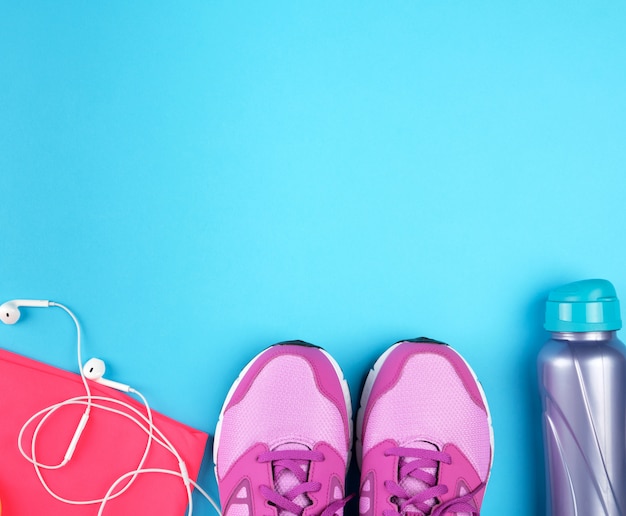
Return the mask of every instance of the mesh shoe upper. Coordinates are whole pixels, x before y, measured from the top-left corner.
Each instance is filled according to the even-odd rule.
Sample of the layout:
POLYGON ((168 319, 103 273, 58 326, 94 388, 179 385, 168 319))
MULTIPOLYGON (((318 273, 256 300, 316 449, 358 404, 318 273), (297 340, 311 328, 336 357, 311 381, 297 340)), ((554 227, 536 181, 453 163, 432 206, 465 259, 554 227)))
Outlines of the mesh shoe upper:
POLYGON ((249 364, 231 390, 224 405, 216 433, 215 454, 216 472, 224 516, 272 515, 283 516, 322 514, 325 509, 340 513, 344 502, 344 481, 351 442, 350 404, 347 386, 336 363, 320 348, 294 343, 286 343, 266 349, 249 364))
POLYGON ((398 514, 417 515, 460 514, 478 514, 491 465, 492 455, 492 438, 489 414, 482 392, 469 366, 452 348, 440 343, 405 341, 395 345, 382 356, 369 376, 364 390, 358 422, 359 442, 358 446, 362 472, 360 514, 390 516, 398 514))

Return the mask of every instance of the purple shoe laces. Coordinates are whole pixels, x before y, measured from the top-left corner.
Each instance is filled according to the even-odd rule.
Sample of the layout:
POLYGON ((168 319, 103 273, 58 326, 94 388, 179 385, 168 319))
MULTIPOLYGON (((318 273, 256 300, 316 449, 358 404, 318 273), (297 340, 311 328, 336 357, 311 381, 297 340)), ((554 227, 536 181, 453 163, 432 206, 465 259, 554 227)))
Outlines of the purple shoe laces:
POLYGON ((399 509, 398 511, 390 510, 383 511, 383 516, 442 516, 446 514, 465 513, 475 516, 480 515, 477 509, 472 503, 472 496, 484 486, 483 483, 473 491, 434 507, 437 498, 448 492, 448 486, 437 484, 437 477, 427 470, 436 471, 440 463, 451 464, 451 458, 449 454, 435 450, 417 448, 395 447, 386 450, 385 455, 411 459, 413 460, 401 462, 399 470, 399 482, 387 480, 384 484, 399 509), (403 480, 409 478, 417 480, 423 488, 415 492, 410 492, 402 486, 403 480))
MULTIPOLYGON (((308 481, 308 474, 310 462, 322 462, 325 458, 322 453, 308 450, 281 450, 279 451, 271 451, 260 454, 256 461, 263 463, 272 462, 275 477, 287 470, 297 481, 295 486, 285 492, 281 493, 276 490, 276 486, 272 487, 264 485, 260 486, 260 492, 268 501, 279 508, 279 514, 283 511, 301 516, 308 505, 296 503, 295 499, 309 493, 320 491, 322 487, 321 483, 316 481, 308 481)), ((337 500, 329 504, 319 516, 332 516, 342 509, 350 499, 352 495, 341 500, 337 500)))

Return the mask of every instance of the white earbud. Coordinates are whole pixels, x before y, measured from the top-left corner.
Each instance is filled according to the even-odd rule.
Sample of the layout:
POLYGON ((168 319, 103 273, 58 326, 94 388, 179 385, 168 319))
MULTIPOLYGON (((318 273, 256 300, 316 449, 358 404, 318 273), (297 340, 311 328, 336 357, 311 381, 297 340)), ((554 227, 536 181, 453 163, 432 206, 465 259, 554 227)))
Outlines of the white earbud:
POLYGON ((102 514, 105 504, 123 494, 134 482, 139 474, 150 473, 159 473, 178 476, 182 478, 185 485, 188 499, 189 515, 191 515, 193 506, 192 493, 192 484, 206 497, 218 514, 221 514, 218 506, 211 498, 190 476, 184 461, 176 449, 163 433, 154 423, 151 410, 145 397, 138 391, 125 384, 104 379, 105 363, 100 359, 94 357, 81 366, 81 331, 79 321, 69 308, 57 302, 44 300, 13 300, 0 305, 0 319, 6 324, 13 324, 20 319, 19 307, 57 307, 65 311, 72 319, 76 327, 78 364, 81 369, 86 395, 72 398, 52 405, 32 415, 20 430, 17 443, 20 452, 24 458, 32 464, 43 487, 50 495, 58 500, 70 505, 101 504, 98 514, 102 514), (70 462, 88 422, 92 409, 99 409, 109 411, 127 417, 149 436, 143 454, 135 470, 120 476, 111 486, 103 498, 88 501, 62 498, 52 490, 42 475, 41 469, 58 469, 70 462), (63 460, 56 464, 45 464, 38 461, 35 457, 36 441, 43 424, 62 406, 85 405, 84 411, 71 439, 63 460), (90 380, 121 391, 134 394, 140 398, 146 409, 145 416, 132 405, 113 397, 92 395, 86 380, 90 380), (158 442, 178 460, 179 471, 155 468, 144 468, 152 442, 158 442), (32 456, 24 450, 24 433, 31 436, 30 448, 32 456), (26 432, 34 424, 34 420, 38 422, 34 431, 26 432), (118 488, 121 482, 126 483, 122 489, 118 488), (122 411, 115 406, 120 406, 126 410, 122 411), (108 402, 104 406, 101 401, 108 402))
POLYGON ((88 379, 96 382, 124 392, 128 392, 131 390, 130 386, 103 378, 106 368, 104 361, 98 358, 90 358, 85 364, 83 368, 83 374, 88 379))
POLYGON ((21 314, 18 307, 46 307, 50 306, 50 301, 46 300, 37 300, 19 299, 17 300, 12 300, 0 305, 0 319, 6 324, 15 324, 20 318, 21 314))

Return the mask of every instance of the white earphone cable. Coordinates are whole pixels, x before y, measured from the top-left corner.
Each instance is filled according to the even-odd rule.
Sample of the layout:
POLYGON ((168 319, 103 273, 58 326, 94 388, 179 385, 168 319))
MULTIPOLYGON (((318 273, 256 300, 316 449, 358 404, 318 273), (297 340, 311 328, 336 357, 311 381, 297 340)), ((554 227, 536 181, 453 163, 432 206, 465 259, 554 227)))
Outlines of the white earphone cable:
MULTIPOLYGON (((36 452, 36 443, 40 432, 46 420, 58 410, 64 407, 80 404, 111 412, 127 418, 133 423, 138 424, 137 420, 130 414, 99 403, 94 403, 94 400, 109 403, 114 403, 134 412, 139 415, 148 423, 147 428, 142 425, 139 426, 148 434, 147 443, 139 463, 139 468, 143 467, 148 455, 152 441, 158 441, 152 437, 152 429, 156 427, 151 424, 152 419, 150 409, 146 402, 148 418, 142 414, 130 405, 116 399, 98 396, 82 396, 69 399, 46 408, 34 415, 23 425, 18 437, 18 447, 23 457, 33 464, 36 473, 44 489, 52 496, 61 502, 73 505, 86 505, 100 503, 102 499, 84 500, 76 500, 63 497, 54 492, 47 484, 40 469, 58 469, 64 466, 64 463, 53 467, 44 465, 37 461, 36 452), (23 448, 23 434, 33 421, 43 415, 42 419, 38 423, 31 438, 31 456, 27 455, 23 448)), ((133 477, 123 489, 113 495, 112 499, 118 497, 132 485, 136 477, 133 477)))
MULTIPOLYGON (((148 469, 134 470, 123 475, 114 482, 105 496, 97 516, 102 516, 106 502, 110 499, 110 493, 113 492, 117 484, 122 481, 128 476, 142 474, 154 474, 154 473, 171 475, 173 476, 184 477, 181 473, 176 471, 157 468, 146 468, 148 469)), ((221 511, 215 502, 211 497, 198 483, 191 479, 189 479, 190 484, 202 494, 209 502, 217 513, 221 515, 221 511)))
POLYGON ((139 397, 145 407, 145 415, 130 404, 113 398, 93 395, 83 369, 81 351, 81 330, 79 322, 71 310, 62 304, 50 301, 48 305, 59 307, 71 317, 76 327, 77 335, 77 356, 80 375, 87 395, 71 398, 45 408, 30 417, 20 430, 18 437, 18 448, 23 457, 32 464, 43 487, 52 497, 64 503, 72 505, 83 505, 100 504, 98 515, 101 515, 107 502, 118 497, 128 490, 140 474, 153 473, 167 474, 179 477, 183 480, 188 500, 188 516, 192 516, 193 508, 192 487, 196 488, 210 503, 217 513, 221 515, 220 509, 213 499, 194 481, 190 478, 184 461, 174 446, 153 422, 152 412, 146 398, 137 390, 129 387, 128 392, 133 393, 139 397), (147 442, 141 458, 136 468, 120 476, 110 487, 103 498, 89 500, 74 500, 63 497, 53 491, 44 479, 42 470, 58 470, 69 462, 80 439, 81 434, 88 421, 92 408, 107 411, 126 418, 135 424, 147 434, 147 442), (64 458, 60 463, 52 465, 40 463, 36 456, 36 445, 38 436, 47 420, 59 410, 72 405, 84 405, 85 409, 71 440, 64 458), (170 452, 178 462, 179 471, 157 468, 143 468, 151 447, 153 441, 170 452), (25 452, 23 446, 24 432, 40 417, 31 437, 30 456, 25 452), (119 484, 128 479, 127 483, 116 492, 119 484), (116 404, 125 410, 114 408, 116 404))

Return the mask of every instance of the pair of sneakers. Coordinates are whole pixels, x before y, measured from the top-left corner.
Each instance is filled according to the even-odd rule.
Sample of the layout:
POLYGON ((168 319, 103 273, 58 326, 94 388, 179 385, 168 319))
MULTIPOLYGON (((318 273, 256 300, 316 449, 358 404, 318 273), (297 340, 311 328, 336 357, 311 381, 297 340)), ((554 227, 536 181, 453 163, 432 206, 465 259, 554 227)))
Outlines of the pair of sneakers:
MULTIPOLYGON (((447 345, 424 338, 397 342, 380 357, 368 375, 363 389, 356 425, 356 453, 361 472, 359 511, 362 516, 439 516, 450 514, 469 516, 479 514, 492 463, 493 451, 493 433, 485 396, 471 369, 459 354, 447 345)), ((257 355, 244 369, 228 393, 221 412, 215 436, 214 457, 218 485, 224 516, 341 516, 346 503, 345 478, 352 451, 352 411, 348 386, 336 361, 324 350, 299 340, 274 345, 257 355)))

